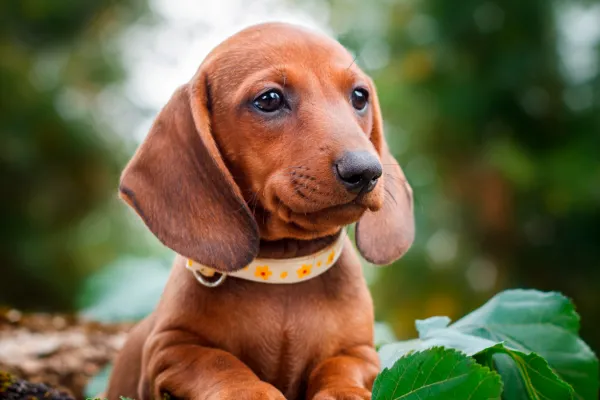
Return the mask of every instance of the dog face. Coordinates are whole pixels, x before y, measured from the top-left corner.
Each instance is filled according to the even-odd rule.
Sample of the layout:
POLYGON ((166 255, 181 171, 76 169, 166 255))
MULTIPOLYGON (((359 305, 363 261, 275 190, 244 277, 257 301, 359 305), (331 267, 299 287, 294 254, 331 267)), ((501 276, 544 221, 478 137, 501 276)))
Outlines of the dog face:
POLYGON ((310 239, 334 234, 344 225, 358 221, 357 244, 364 257, 373 262, 383 264, 396 260, 409 247, 413 237, 412 194, 401 170, 389 152, 384 139, 378 101, 373 83, 355 64, 350 54, 336 41, 301 28, 285 24, 264 24, 249 28, 229 38, 209 54, 190 83, 179 90, 161 112, 147 138, 123 173, 120 187, 122 196, 138 213, 161 241, 182 255, 225 272, 242 268, 256 256, 259 241, 285 238, 310 239))
POLYGON ((377 184, 383 174, 380 156, 372 141, 374 114, 379 112, 371 102, 376 90, 371 81, 355 64, 351 55, 335 40, 301 29, 291 29, 286 25, 270 25, 243 31, 216 48, 207 60, 211 98, 220 100, 213 102, 211 129, 228 167, 256 217, 262 238, 271 240, 289 237, 308 239, 333 234, 343 226, 357 221, 366 210, 377 211, 383 206, 383 184, 377 184), (241 62, 239 54, 246 54, 241 62))

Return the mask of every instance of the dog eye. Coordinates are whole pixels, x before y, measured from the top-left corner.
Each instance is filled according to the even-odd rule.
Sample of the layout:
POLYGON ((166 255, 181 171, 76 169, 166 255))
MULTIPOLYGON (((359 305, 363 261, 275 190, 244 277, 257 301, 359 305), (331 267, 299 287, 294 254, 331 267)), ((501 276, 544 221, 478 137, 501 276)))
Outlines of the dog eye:
POLYGON ((363 111, 366 107, 368 103, 369 94, 365 89, 359 88, 358 89, 354 89, 351 96, 351 101, 352 105, 355 109, 359 111, 363 111))
POLYGON ((260 95, 254 100, 253 105, 258 109, 264 112, 270 113, 278 110, 282 108, 285 104, 284 100, 283 95, 280 91, 276 90, 270 90, 260 95))

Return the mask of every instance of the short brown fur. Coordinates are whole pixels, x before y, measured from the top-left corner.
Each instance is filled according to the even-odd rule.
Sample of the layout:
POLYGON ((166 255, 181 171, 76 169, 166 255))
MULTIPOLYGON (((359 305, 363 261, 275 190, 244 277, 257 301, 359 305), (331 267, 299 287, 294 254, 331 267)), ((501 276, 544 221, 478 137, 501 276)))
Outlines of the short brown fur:
POLYGON ((164 392, 181 399, 367 399, 380 365, 373 344, 373 306, 358 257, 348 238, 337 265, 318 277, 293 285, 272 285, 231 278, 217 288, 202 287, 184 267, 186 257, 224 272, 238 271, 256 257, 287 258, 310 254, 332 242, 343 226, 357 222, 357 248, 368 261, 387 265, 400 257, 413 241, 412 192, 401 170, 386 146, 375 88, 371 80, 355 64, 350 54, 337 41, 293 25, 273 23, 253 26, 229 38, 210 53, 190 82, 179 88, 157 118, 149 134, 124 171, 119 185, 122 198, 137 212, 151 231, 167 246, 178 253, 162 297, 155 311, 134 328, 115 363, 107 392, 110 400, 125 396, 141 400, 159 398, 164 392), (348 192, 336 179, 331 166, 345 151, 366 151, 378 157, 385 172, 372 192, 357 195, 348 192), (275 116, 262 114, 252 107, 252 100, 268 88, 277 88, 289 99, 290 109, 275 116), (350 94, 357 85, 366 88, 370 96, 367 110, 359 114, 350 103, 350 94))

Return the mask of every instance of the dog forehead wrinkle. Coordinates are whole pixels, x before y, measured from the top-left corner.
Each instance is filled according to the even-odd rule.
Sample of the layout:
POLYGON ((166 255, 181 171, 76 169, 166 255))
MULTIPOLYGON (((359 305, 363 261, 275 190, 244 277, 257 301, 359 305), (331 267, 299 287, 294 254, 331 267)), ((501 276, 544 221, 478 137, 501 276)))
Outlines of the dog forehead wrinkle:
POLYGON ((319 61, 309 57, 288 57, 283 60, 275 60, 267 56, 259 57, 254 61, 245 61, 241 63, 235 60, 236 57, 220 59, 214 62, 215 67, 211 75, 211 99, 216 107, 221 107, 225 101, 238 103, 247 97, 256 95, 260 91, 268 87, 271 81, 283 87, 290 87, 296 90, 307 91, 313 94, 317 93, 325 98, 338 100, 347 95, 346 91, 356 81, 364 80, 359 72, 345 68, 342 63, 331 59, 331 54, 326 54, 326 59, 319 61), (229 92, 228 96, 222 95, 229 92))

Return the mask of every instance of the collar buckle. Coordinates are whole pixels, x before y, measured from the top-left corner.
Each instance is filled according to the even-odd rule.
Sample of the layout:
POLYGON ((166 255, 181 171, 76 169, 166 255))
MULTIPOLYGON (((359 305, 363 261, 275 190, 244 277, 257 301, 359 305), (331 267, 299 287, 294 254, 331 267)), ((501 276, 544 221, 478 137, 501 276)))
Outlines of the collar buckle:
POLYGON ((210 281, 206 279, 206 278, 202 273, 202 272, 196 269, 192 269, 191 271, 193 274, 196 280, 202 285, 209 288, 214 288, 220 286, 225 281, 227 277, 227 273, 220 273, 220 275, 218 279, 214 281, 210 281))

